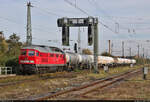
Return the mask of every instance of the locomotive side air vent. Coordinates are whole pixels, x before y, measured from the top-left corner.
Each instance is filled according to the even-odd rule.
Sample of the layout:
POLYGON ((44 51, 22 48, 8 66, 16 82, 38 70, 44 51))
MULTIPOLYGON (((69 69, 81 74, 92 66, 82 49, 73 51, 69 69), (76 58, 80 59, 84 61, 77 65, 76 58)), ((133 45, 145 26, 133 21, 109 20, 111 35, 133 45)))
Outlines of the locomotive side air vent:
POLYGON ((48 58, 42 58, 42 62, 48 62, 48 58))

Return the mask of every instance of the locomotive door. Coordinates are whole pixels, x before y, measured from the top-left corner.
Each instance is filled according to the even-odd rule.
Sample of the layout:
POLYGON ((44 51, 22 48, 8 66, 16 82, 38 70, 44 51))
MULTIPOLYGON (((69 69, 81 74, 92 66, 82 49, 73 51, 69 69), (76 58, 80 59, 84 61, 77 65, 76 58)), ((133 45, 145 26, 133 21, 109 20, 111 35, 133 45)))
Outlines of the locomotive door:
POLYGON ((56 54, 56 59, 55 60, 56 64, 59 64, 59 54, 56 54))

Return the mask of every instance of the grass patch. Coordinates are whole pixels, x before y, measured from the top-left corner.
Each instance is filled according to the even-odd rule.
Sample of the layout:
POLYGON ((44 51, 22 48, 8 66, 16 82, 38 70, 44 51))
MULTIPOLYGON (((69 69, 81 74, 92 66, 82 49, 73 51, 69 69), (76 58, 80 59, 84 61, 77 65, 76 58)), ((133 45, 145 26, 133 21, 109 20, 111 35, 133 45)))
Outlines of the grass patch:
POLYGON ((114 74, 118 74, 129 70, 140 68, 142 68, 142 66, 138 65, 133 66, 135 67, 130 68, 129 66, 121 67, 109 68, 109 71, 107 73, 102 69, 99 70, 100 73, 98 74, 93 73, 89 73, 87 76, 93 77, 96 78, 100 78, 109 76, 114 74))

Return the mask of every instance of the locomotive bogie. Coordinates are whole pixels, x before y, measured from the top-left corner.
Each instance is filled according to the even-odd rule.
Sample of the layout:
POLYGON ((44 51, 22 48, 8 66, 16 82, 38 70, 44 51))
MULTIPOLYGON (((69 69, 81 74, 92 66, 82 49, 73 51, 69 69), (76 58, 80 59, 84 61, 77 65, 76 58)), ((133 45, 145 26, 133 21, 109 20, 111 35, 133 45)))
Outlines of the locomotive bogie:
POLYGON ((23 74, 31 74, 36 73, 36 68, 34 64, 21 64, 20 67, 20 72, 23 74))

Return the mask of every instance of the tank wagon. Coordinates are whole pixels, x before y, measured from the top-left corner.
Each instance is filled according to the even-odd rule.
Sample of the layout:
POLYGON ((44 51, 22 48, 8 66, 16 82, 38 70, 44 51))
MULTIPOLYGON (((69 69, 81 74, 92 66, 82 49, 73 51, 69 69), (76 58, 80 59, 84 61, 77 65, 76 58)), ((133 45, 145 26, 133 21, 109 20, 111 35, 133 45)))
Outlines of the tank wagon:
MULTIPOLYGON (((93 67, 94 61, 94 56, 92 55, 88 55, 80 54, 69 52, 65 52, 59 48, 50 46, 38 45, 31 45, 33 46, 24 47, 21 49, 21 53, 19 57, 20 71, 23 74, 30 74, 35 73, 41 71, 47 71, 45 72, 54 71, 69 70, 73 70, 76 68, 85 69, 85 68, 89 69, 89 68, 93 67)), ((109 66, 123 65, 134 64, 136 63, 136 60, 132 59, 119 58, 115 58, 103 56, 98 56, 98 66, 101 67, 106 65, 109 66)))

